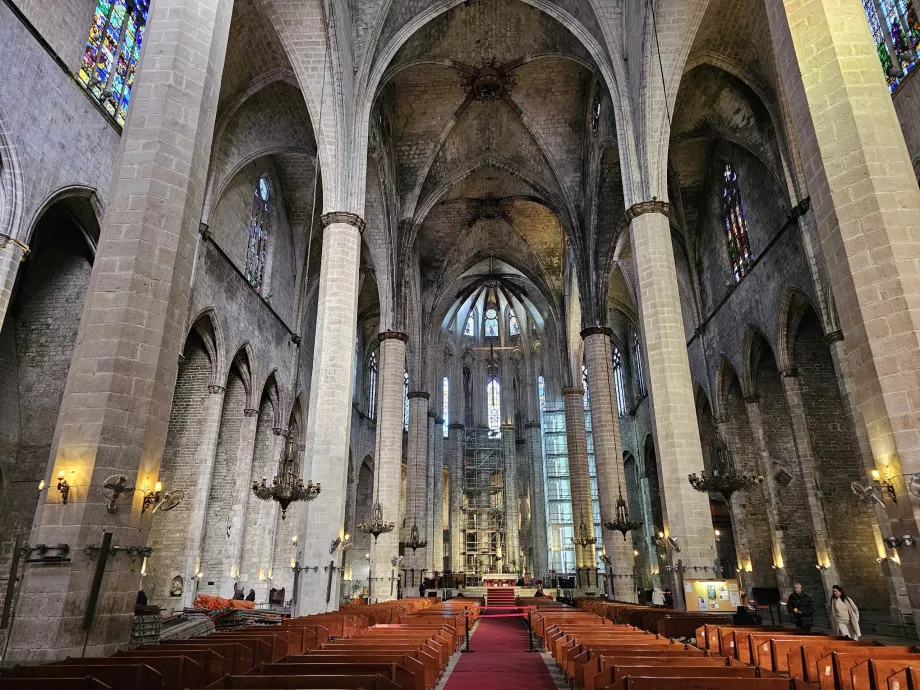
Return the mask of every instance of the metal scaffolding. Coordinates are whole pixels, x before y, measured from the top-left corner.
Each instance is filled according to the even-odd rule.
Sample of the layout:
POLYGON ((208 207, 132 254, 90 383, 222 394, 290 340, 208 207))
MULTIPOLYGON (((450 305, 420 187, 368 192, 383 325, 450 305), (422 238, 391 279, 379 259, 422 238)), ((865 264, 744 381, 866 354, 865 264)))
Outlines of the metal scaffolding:
POLYGON ((466 430, 464 442, 463 461, 464 468, 461 509, 463 513, 464 535, 464 560, 468 581, 472 576, 501 571, 504 541, 503 450, 500 436, 485 426, 466 430))

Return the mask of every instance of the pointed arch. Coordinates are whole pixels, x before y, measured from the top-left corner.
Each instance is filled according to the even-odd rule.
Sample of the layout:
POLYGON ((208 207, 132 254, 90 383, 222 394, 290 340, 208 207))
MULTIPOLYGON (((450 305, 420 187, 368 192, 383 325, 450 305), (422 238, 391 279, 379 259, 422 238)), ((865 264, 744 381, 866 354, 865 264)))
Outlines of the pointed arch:
POLYGON ((225 369, 224 356, 224 340, 219 320, 213 307, 204 308, 194 319, 190 331, 186 336, 186 341, 191 331, 196 332, 201 339, 211 364, 210 386, 222 386, 224 379, 223 373, 225 369))
POLYGON ((741 378, 742 392, 745 397, 754 395, 756 391, 755 380, 755 374, 758 370, 761 359, 767 354, 774 359, 778 369, 782 370, 775 356, 775 351, 766 335, 759 327, 749 324, 745 335, 743 352, 742 373, 741 378))
POLYGON ((796 287, 788 286, 782 296, 778 313, 777 340, 778 345, 777 364, 780 370, 790 369, 793 365, 792 346, 799 325, 803 316, 809 309, 813 310, 816 314, 820 313, 805 292, 796 287))

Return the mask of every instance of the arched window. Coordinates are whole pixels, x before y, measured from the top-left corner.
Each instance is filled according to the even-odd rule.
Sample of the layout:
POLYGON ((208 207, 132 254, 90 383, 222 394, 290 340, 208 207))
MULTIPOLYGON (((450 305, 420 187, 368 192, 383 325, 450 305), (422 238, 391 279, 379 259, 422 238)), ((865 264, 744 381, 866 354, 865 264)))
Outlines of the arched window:
POLYGON ((882 68, 891 91, 898 87, 901 81, 918 63, 916 49, 920 41, 920 23, 915 5, 916 0, 863 0, 863 5, 882 68))
POLYGON ((500 396, 500 385, 498 379, 493 376, 489 381, 487 385, 487 408, 488 426, 491 432, 490 435, 494 437, 500 435, 501 429, 500 396))
POLYGON ((641 347, 641 340, 638 331, 633 333, 633 361, 637 396, 641 398, 645 396, 647 391, 644 376, 644 371, 641 347))
POLYGON ((149 0, 97 0, 94 18, 81 62, 78 78, 92 96, 120 125, 124 125, 135 78, 138 60, 142 46, 149 7, 149 0))
POLYGON ((583 406, 586 411, 590 411, 590 396, 588 386, 588 377, 586 365, 583 362, 582 369, 582 375, 583 397, 583 406))
POLYGON ((486 337, 498 337, 499 333, 498 315, 496 309, 493 307, 489 307, 485 313, 485 323, 484 325, 486 337))
POLYGON ((471 336, 475 335, 475 317, 472 310, 471 310, 466 321, 463 333, 463 335, 467 336, 471 336))
POLYGON ((266 177, 262 177, 255 186, 252 210, 249 223, 249 232, 245 274, 250 284, 261 293, 263 286, 268 247, 268 235, 271 211, 270 204, 271 191, 269 182, 266 177))
POLYGON ((403 420, 403 430, 408 432, 409 420, 409 402, 408 398, 409 386, 409 376, 407 370, 404 373, 404 397, 403 420))
POLYGON ((443 435, 446 439, 448 435, 449 415, 449 378, 445 375, 442 380, 442 405, 443 435))
POLYGON ((378 371, 377 352, 375 351, 370 356, 368 365, 367 382, 367 415, 371 420, 376 418, 377 383, 378 377, 378 371))
POLYGON ((509 320, 509 332, 510 336, 515 336, 520 334, 520 330, 518 322, 516 318, 515 314, 511 313, 509 320))
POLYGON ((723 176, 723 189, 721 206, 724 228, 730 260, 735 281, 739 282, 749 269, 751 257, 743 205, 738 184, 738 175, 731 164, 727 164, 723 176))
POLYGON ((612 360, 614 375, 614 380, 618 412, 618 416, 624 416, 626 411, 625 381, 622 358, 621 354, 618 348, 614 346, 613 351, 612 360))
POLYGON ((538 375, 538 396, 540 408, 541 413, 545 411, 546 407, 545 377, 542 375, 538 375))

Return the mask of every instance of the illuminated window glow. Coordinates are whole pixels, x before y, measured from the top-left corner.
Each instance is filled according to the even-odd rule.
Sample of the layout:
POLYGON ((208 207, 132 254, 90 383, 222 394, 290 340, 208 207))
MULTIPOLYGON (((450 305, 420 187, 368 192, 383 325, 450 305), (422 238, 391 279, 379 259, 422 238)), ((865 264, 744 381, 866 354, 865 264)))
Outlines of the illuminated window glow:
POLYGON ((520 330, 519 325, 515 315, 511 314, 509 321, 509 333, 511 336, 520 335, 520 330))
POLYGON ((618 414, 621 418, 626 412, 625 381, 622 358, 621 354, 618 348, 614 347, 612 358, 617 406, 618 408, 618 414))
POLYGON ((367 394, 367 416, 371 419, 376 419, 376 410, 377 388, 378 370, 377 353, 376 351, 371 354, 368 365, 367 394))
POLYGON ((636 387, 636 392, 639 397, 645 396, 647 391, 644 376, 644 371, 640 337, 638 332, 634 332, 633 344, 634 368, 636 387))
POLYGON ((442 408, 443 430, 443 435, 446 439, 448 435, 449 415, 449 378, 444 375, 442 382, 442 408))
POLYGON ((498 315, 495 308, 490 307, 485 314, 485 337, 498 337, 499 333, 498 315))
POLYGON ((472 311, 467 318, 463 333, 466 336, 471 336, 475 335, 475 320, 472 311))
POLYGON ((748 271, 752 260, 746 225, 745 213, 738 184, 738 176, 731 164, 727 164, 723 176, 724 182, 721 205, 724 229, 726 236, 727 246, 733 275, 736 282, 740 281, 748 271))
POLYGON ((488 426, 491 431, 490 436, 500 436, 501 428, 500 401, 500 385, 497 378, 493 377, 489 380, 487 387, 487 406, 488 426))

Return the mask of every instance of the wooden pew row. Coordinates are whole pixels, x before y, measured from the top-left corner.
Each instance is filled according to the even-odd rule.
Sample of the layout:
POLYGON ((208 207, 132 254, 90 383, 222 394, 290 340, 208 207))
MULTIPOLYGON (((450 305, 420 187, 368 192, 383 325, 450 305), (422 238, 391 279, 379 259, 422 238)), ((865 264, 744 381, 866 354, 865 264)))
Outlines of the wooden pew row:
POLYGON ((208 686, 208 690, 220 690, 226 688, 241 690, 310 690, 333 688, 343 690, 400 690, 400 686, 381 675, 327 675, 323 676, 227 676, 216 683, 208 686))
POLYGON ((735 679, 713 678, 679 678, 641 677, 629 676, 607 686, 604 690, 805 690, 810 687, 803 684, 799 681, 781 678, 735 679))
POLYGON ((70 690, 113 690, 111 687, 92 677, 74 677, 46 679, 0 677, 0 690, 60 690, 63 686, 70 690))
POLYGON ((887 678, 887 690, 920 690, 920 666, 915 667, 911 666, 901 671, 896 672, 887 678))

